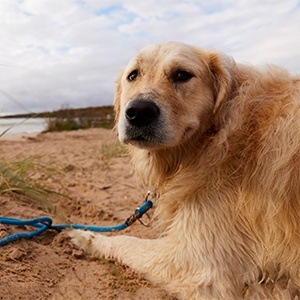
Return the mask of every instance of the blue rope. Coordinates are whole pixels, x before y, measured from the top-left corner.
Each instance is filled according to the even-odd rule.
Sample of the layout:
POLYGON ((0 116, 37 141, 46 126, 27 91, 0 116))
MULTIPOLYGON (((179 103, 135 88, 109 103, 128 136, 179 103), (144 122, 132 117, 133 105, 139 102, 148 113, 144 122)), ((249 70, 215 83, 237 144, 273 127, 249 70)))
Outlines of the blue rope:
POLYGON ((66 224, 52 225, 52 219, 46 216, 44 217, 40 217, 28 220, 23 220, 21 219, 4 217, 0 216, 0 223, 5 225, 26 226, 31 226, 39 229, 28 233, 24 232, 18 232, 5 237, 0 239, 0 247, 17 240, 24 238, 26 239, 30 239, 43 233, 48 229, 54 229, 59 231, 65 229, 69 228, 76 229, 83 229, 96 232, 106 232, 119 231, 124 229, 133 224, 137 220, 141 218, 153 205, 152 201, 146 200, 141 206, 137 208, 133 214, 124 222, 118 225, 112 226, 93 226, 77 224, 66 224))

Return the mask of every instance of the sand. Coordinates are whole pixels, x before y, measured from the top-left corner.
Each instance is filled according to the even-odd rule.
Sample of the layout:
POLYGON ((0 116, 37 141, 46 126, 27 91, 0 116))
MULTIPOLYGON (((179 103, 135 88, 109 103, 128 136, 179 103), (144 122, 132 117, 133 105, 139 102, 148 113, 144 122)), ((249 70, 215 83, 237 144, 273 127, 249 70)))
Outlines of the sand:
MULTIPOLYGON (((90 129, 70 132, 58 132, 35 135, 11 137, 3 135, 0 139, 0 159, 8 161, 23 160, 30 157, 41 167, 30 175, 31 180, 68 197, 55 197, 52 204, 56 207, 56 213, 52 215, 56 224, 65 220, 75 223, 94 225, 115 225, 124 221, 143 200, 146 191, 140 189, 132 171, 129 157, 118 157, 114 150, 117 142, 115 135, 110 130, 100 129, 90 129)), ((40 236, 29 240, 20 240, 0 248, 0 299, 53 299, 57 300, 62 299, 172 299, 159 287, 152 285, 144 278, 121 264, 109 260, 92 258, 73 246, 64 232, 47 231, 40 236)), ((0 196, 0 215, 22 218, 32 218, 48 214, 38 204, 27 202, 22 198, 5 194, 0 196)), ((145 238, 155 238, 158 233, 152 228, 146 228, 137 222, 121 233, 145 238)), ((14 228, 0 224, 0 236, 4 236, 21 228, 14 228)))

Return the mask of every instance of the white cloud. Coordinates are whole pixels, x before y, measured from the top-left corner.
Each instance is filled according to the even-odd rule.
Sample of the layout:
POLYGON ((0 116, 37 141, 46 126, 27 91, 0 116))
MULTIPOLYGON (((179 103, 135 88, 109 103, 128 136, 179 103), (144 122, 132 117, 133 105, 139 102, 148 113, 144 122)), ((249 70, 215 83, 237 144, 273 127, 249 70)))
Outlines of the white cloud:
MULTIPOLYGON (((72 107, 111 104, 113 99, 114 79, 119 69, 123 68, 132 55, 148 44, 176 40, 208 48, 218 49, 232 56, 237 60, 258 63, 272 62, 287 68, 293 72, 300 72, 300 39, 298 31, 300 24, 300 6, 297 0, 272 0, 266 1, 250 0, 232 1, 234 0, 195 1, 167 0, 163 2, 156 0, 135 1, 122 0, 3 0, 0 3, 0 34, 1 38, 0 59, 0 88, 16 98, 31 110, 58 109, 61 105, 68 104, 72 107)), ((22 110, 5 97, 0 95, 0 112, 22 110)))

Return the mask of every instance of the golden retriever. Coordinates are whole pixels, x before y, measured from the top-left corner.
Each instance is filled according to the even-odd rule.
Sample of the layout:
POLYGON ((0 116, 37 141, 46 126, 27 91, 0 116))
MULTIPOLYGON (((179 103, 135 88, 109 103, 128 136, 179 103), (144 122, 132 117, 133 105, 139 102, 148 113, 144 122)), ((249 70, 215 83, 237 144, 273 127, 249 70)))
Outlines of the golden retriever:
POLYGON ((261 69, 239 64, 222 53, 208 51, 176 42, 170 42, 165 44, 148 46, 132 59, 126 69, 117 79, 115 105, 119 139, 130 148, 136 173, 142 178, 146 188, 155 193, 156 217, 163 229, 163 234, 157 239, 149 240, 128 236, 117 236, 109 237, 85 231, 71 231, 70 235, 76 245, 93 255, 117 259, 153 281, 164 286, 170 293, 181 299, 300 299, 300 80, 277 67, 271 66, 261 69))

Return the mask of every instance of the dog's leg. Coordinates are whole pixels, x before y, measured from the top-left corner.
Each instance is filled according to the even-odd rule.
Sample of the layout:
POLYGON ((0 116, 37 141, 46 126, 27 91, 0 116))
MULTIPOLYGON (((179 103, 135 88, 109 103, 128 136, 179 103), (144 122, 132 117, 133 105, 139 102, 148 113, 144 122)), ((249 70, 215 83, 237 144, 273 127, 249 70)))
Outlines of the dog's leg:
POLYGON ((180 295, 184 299, 239 299, 234 288, 230 289, 231 283, 220 281, 214 273, 209 269, 204 269, 205 264, 200 258, 194 259, 189 255, 185 257, 186 250, 177 249, 179 245, 170 242, 167 236, 157 239, 142 239, 130 236, 119 235, 111 237, 89 231, 77 230, 73 230, 68 233, 75 245, 94 257, 102 257, 115 259, 130 267, 139 273, 145 275, 153 282, 164 285, 167 290, 176 295, 180 295), (215 281, 219 283, 214 286, 211 283, 215 281))
POLYGON ((161 251, 161 247, 164 245, 163 239, 152 239, 154 240, 141 239, 130 236, 115 236, 109 237, 101 234, 80 230, 70 230, 68 233, 71 238, 73 243, 79 248, 83 249, 87 253, 95 257, 113 258, 129 266, 139 273, 146 274, 151 274, 152 279, 159 282, 166 281, 166 278, 163 279, 162 266, 157 263, 159 259, 161 251))

